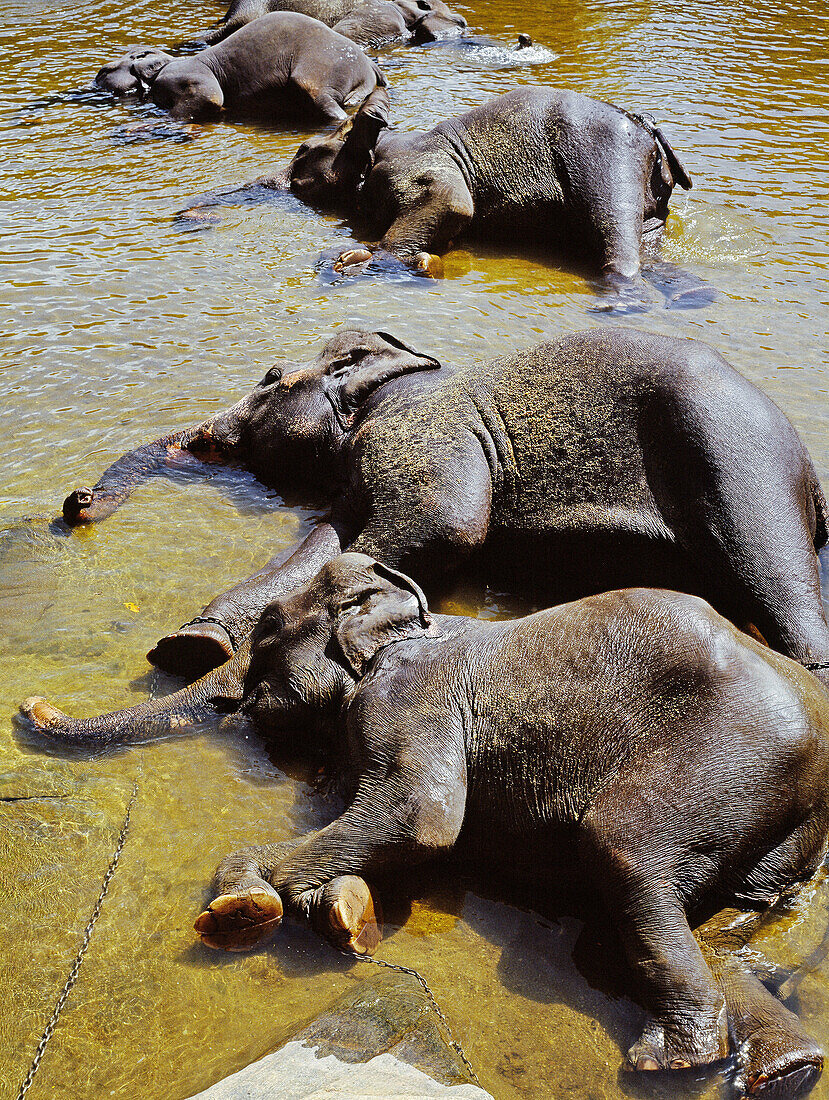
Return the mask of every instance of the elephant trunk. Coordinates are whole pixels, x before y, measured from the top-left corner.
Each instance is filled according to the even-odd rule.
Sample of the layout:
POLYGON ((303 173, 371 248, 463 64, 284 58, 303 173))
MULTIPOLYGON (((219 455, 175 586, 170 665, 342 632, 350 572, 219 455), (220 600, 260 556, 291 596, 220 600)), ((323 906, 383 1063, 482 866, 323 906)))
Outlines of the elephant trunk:
POLYGON ((215 434, 216 422, 209 421, 197 427, 180 431, 143 445, 125 454, 108 468, 93 488, 84 487, 74 490, 63 502, 63 517, 69 527, 102 520, 116 511, 137 485, 181 460, 185 451, 202 461, 222 461, 229 450, 227 443, 215 434))
POLYGON ((39 734, 58 742, 99 747, 150 741, 169 736, 238 709, 243 697, 243 683, 250 661, 250 646, 246 642, 232 659, 197 682, 169 696, 150 700, 131 708, 86 719, 74 720, 40 697, 32 697, 24 701, 20 709, 22 715, 39 734))

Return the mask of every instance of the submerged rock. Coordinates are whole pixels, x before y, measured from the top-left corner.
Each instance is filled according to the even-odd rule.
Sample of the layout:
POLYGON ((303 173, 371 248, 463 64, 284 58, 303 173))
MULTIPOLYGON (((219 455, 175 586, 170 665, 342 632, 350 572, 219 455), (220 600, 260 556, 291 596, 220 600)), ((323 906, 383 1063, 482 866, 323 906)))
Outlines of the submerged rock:
POLYGON ((397 1097, 448 1098, 455 1100, 493 1100, 489 1094, 475 1084, 459 1057, 447 1041, 440 1023, 420 984, 410 975, 384 971, 337 1001, 333 1006, 276 1051, 205 1090, 189 1100, 299 1100, 328 1097, 374 1097, 390 1100, 397 1097))

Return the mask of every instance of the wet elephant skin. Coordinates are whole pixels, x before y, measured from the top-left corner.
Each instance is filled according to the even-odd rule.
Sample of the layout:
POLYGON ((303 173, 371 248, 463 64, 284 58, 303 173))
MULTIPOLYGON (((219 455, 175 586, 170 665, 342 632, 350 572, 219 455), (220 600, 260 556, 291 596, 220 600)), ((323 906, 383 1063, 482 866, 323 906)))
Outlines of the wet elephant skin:
POLYGON ((708 1065, 729 1055, 732 1032, 740 1092, 770 1097, 817 1080, 824 1056, 793 1015, 727 950, 722 920, 708 919, 699 939, 692 934, 688 916, 725 905, 766 908, 813 874, 825 853, 829 818, 829 697, 810 672, 745 636, 695 596, 648 589, 610 592, 499 624, 431 613, 416 583, 364 555, 349 553, 330 561, 308 586, 270 605, 242 650, 220 669, 175 694, 114 714, 74 721, 36 697, 23 704, 24 714, 43 734, 58 741, 95 745, 143 741, 186 729, 219 712, 240 710, 276 742, 323 746, 343 772, 347 807, 331 825, 294 843, 248 847, 222 860, 214 881, 214 899, 195 924, 207 945, 241 951, 264 941, 279 927, 284 906, 344 950, 370 955, 381 940, 381 920, 372 884, 386 877, 400 882, 414 866, 448 855, 497 864, 507 851, 542 882, 568 862, 619 930, 634 987, 648 1013, 642 1034, 627 1052, 628 1067, 641 1071, 708 1065))
POLYGON ((428 586, 472 559, 492 562, 503 572, 526 576, 549 599, 570 598, 629 584, 657 584, 702 595, 740 625, 752 625, 772 647, 809 665, 829 661, 829 634, 821 603, 816 550, 826 542, 825 503, 810 458, 791 424, 774 404, 705 344, 622 329, 580 332, 497 361, 449 368, 384 333, 341 331, 309 365, 277 364, 249 396, 202 424, 138 448, 113 464, 94 488, 75 490, 63 504, 69 525, 100 521, 119 507, 136 484, 186 455, 240 463, 271 487, 299 486, 331 502, 329 517, 251 578, 211 601, 197 621, 158 643, 150 659, 169 670, 198 675, 229 657, 271 600, 309 581, 326 561, 348 547, 407 570, 428 586))
POLYGON ((283 12, 264 15, 253 23, 239 29, 223 41, 192 56, 171 59, 157 52, 134 60, 130 71, 147 86, 149 98, 178 118, 208 119, 226 111, 244 115, 312 114, 327 121, 340 121, 346 118, 345 104, 356 104, 386 79, 355 43, 313 19, 297 13, 283 12))

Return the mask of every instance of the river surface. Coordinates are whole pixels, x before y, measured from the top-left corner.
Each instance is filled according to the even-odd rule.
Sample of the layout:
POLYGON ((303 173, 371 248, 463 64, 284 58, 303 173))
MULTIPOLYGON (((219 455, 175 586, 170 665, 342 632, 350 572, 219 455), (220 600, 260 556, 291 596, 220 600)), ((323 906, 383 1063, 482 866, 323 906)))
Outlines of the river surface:
MULTIPOLYGON (((19 809, 0 845, 4 966, 0 1020, 0 1096, 16 1095, 95 901, 133 778, 140 786, 130 837, 80 977, 29 1096, 181 1100, 263 1053, 366 975, 304 930, 287 924, 272 947, 252 956, 222 956, 195 945, 192 926, 218 858, 247 843, 294 836, 328 820, 336 808, 304 774, 247 732, 231 728, 105 756, 61 756, 16 735, 11 718, 22 697, 37 692, 78 716, 128 705, 177 685, 150 670, 143 656, 154 641, 307 528, 317 512, 226 473, 150 482, 106 524, 68 534, 50 523, 68 489, 94 480, 124 449, 196 422, 245 394, 276 357, 303 357, 338 326, 381 327, 447 362, 492 357, 561 333, 626 319, 597 317, 593 287, 538 255, 476 246, 447 255, 445 280, 396 283, 377 278, 324 286, 314 263, 347 232, 335 217, 314 214, 293 200, 231 208, 209 232, 181 232, 172 215, 201 193, 243 182, 282 166, 305 134, 244 123, 158 129, 162 121, 144 106, 69 93, 85 87, 99 66, 133 44, 174 45, 222 14, 210 1, 11 0, 3 19, 2 196, 6 222, 1 275, 5 298, 0 427, 0 779, 19 809)), ((473 30, 502 48, 389 49, 380 53, 393 89, 393 116, 401 130, 422 128, 522 83, 557 84, 656 115, 695 179, 691 193, 675 192, 664 253, 722 291, 718 302, 695 312, 654 308, 633 323, 650 330, 705 339, 774 398, 795 422, 829 488, 829 244, 827 240, 827 17, 825 7, 798 0, 654 4, 637 0, 480 0, 461 7, 473 30), (518 60, 508 52, 521 30, 542 46, 518 60)), ((492 894, 444 885, 389 922, 381 957, 422 969, 486 1087, 498 1098, 721 1095, 722 1076, 635 1082, 618 1069, 637 1022, 636 1007, 605 985, 575 947, 582 928, 574 918, 550 919, 492 894)), ((819 882, 789 914, 769 927, 760 946, 787 965, 823 934, 827 892, 819 882)), ((810 1031, 829 1046, 829 961, 803 976, 796 1006, 810 1031)), ((494 617, 526 608, 511 595, 465 586, 441 608, 494 617)))

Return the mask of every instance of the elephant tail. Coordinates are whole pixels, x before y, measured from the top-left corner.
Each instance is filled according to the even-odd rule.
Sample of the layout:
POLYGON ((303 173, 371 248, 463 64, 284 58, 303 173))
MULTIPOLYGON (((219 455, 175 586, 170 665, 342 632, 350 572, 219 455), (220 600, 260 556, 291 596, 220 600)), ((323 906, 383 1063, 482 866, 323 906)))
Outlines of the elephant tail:
POLYGON ((675 152, 662 129, 656 125, 655 121, 649 113, 629 113, 629 117, 644 127, 650 135, 654 138, 672 176, 674 185, 678 185, 689 191, 693 185, 691 177, 675 152))

